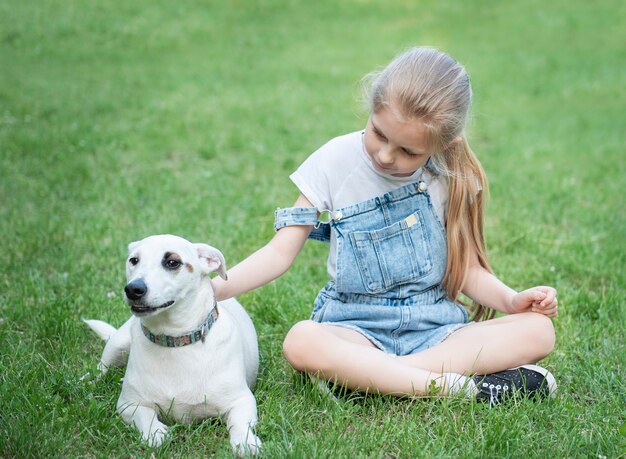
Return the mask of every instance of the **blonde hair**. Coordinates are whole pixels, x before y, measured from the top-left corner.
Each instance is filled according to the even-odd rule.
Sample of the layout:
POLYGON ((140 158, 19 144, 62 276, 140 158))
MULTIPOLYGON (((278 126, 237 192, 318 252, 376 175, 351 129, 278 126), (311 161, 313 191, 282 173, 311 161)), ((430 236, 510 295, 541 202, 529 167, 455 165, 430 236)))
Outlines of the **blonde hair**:
MULTIPOLYGON (((422 122, 429 133, 429 142, 436 153, 430 157, 431 165, 438 173, 446 177, 449 183, 449 206, 446 226, 447 240, 447 265, 442 284, 451 299, 458 301, 465 282, 470 260, 470 248, 475 249, 480 265, 488 271, 492 272, 487 259, 483 227, 483 210, 485 197, 488 193, 488 184, 483 168, 468 144, 465 131, 472 97, 472 92, 469 77, 464 67, 451 57, 435 49, 427 47, 415 47, 397 56, 384 70, 369 75, 369 107, 373 113, 385 107, 404 119, 415 119, 422 122)), ((474 320, 492 316, 495 312, 475 303, 471 307, 474 320)))

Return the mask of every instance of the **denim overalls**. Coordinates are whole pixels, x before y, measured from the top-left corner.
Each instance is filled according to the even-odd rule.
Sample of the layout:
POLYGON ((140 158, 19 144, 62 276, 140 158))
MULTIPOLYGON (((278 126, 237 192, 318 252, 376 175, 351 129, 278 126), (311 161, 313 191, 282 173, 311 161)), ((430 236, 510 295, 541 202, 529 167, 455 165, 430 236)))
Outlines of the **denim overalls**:
POLYGON ((368 338, 375 346, 390 354, 405 355, 417 352, 438 344, 450 334, 467 323, 467 313, 463 307, 449 300, 441 284, 446 267, 447 247, 445 230, 437 217, 424 181, 419 181, 366 201, 337 210, 320 212, 314 208, 286 208, 276 210, 275 230, 292 225, 315 225, 310 238, 328 242, 331 228, 337 234, 337 275, 320 292, 315 300, 311 320, 354 329, 368 338))

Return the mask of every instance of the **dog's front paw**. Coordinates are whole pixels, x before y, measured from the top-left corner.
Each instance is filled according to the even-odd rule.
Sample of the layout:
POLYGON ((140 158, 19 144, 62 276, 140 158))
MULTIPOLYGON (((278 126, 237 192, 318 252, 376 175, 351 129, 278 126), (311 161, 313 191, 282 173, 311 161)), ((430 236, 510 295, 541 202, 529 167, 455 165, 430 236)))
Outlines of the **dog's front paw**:
POLYGON ((160 422, 156 421, 151 427, 149 431, 142 433, 142 439, 148 443, 150 447, 159 447, 163 442, 168 434, 168 429, 165 425, 160 422))
POLYGON ((242 457, 246 455, 256 455, 261 452, 262 444, 261 440, 257 436, 250 432, 245 438, 238 442, 231 440, 233 450, 238 457, 242 457))

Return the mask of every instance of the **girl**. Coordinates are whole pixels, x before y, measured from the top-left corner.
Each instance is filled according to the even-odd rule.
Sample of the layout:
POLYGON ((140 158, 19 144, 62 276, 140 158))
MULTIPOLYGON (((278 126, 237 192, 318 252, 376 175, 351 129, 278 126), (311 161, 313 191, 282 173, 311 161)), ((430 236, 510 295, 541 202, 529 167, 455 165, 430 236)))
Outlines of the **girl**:
POLYGON ((335 138, 311 155, 290 178, 301 192, 293 208, 277 209, 274 239, 228 272, 228 281, 213 280, 218 300, 252 290, 280 276, 290 267, 307 238, 331 241, 327 266, 331 279, 316 298, 311 319, 294 324, 284 340, 284 355, 296 370, 357 391, 416 396, 432 393, 457 394, 497 403, 511 394, 536 397, 552 394, 557 386, 551 373, 533 364, 550 353, 556 339, 550 318, 557 315, 556 290, 542 285, 517 293, 493 275, 487 259, 483 235, 483 200, 488 188, 484 171, 467 143, 465 129, 472 94, 468 74, 456 60, 434 49, 419 46, 399 55, 381 72, 373 75, 369 99, 371 113, 365 130, 335 138), (461 293, 473 300, 471 322, 459 299, 461 293), (508 314, 494 320, 495 310, 508 314))

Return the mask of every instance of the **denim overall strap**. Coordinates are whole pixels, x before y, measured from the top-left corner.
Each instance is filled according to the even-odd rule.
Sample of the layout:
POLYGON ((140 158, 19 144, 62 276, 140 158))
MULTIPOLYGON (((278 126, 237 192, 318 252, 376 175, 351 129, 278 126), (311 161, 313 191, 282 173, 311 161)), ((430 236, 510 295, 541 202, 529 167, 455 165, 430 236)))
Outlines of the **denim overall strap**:
POLYGON ((275 218, 274 229, 277 231, 287 226, 306 226, 310 225, 314 227, 309 237, 309 239, 325 242, 330 242, 330 225, 333 221, 337 221, 341 219, 341 213, 325 210, 320 212, 317 208, 311 207, 307 207, 299 208, 293 207, 291 208, 278 208, 275 212, 275 218))

